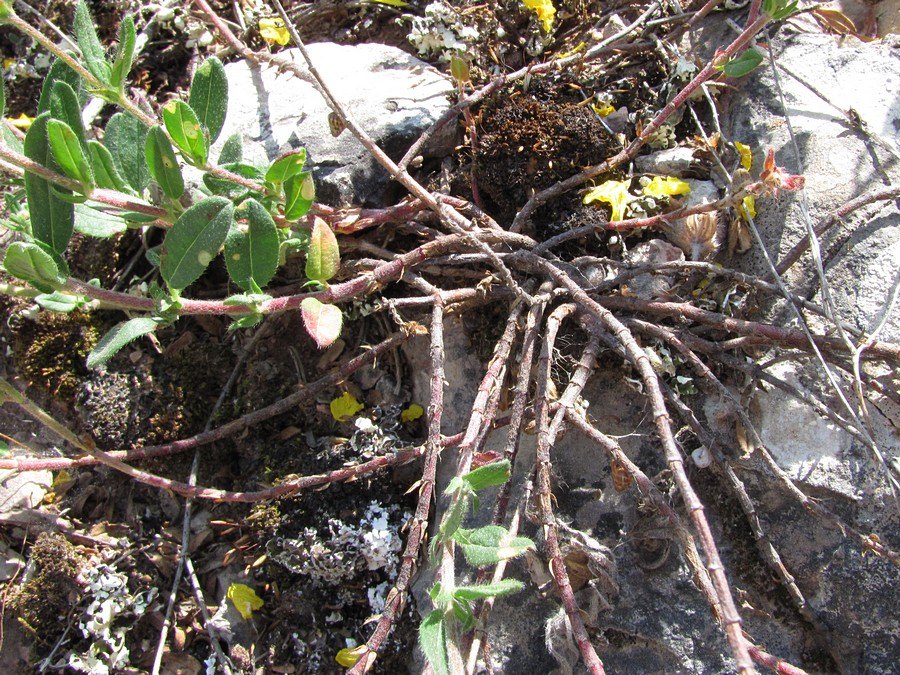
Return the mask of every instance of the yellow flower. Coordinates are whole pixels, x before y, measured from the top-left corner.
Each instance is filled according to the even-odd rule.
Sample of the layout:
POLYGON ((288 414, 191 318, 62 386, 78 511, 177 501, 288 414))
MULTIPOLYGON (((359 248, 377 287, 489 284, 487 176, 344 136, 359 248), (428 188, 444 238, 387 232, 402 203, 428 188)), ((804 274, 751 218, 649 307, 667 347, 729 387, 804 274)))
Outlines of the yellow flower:
POLYGON ((23 113, 21 113, 18 118, 7 118, 10 124, 15 127, 24 131, 28 130, 32 124, 35 118, 30 117, 23 113))
POLYGON ((583 203, 587 204, 596 201, 607 202, 612 208, 611 221, 616 221, 623 220, 626 207, 637 198, 629 193, 628 188, 628 183, 620 181, 612 181, 610 180, 590 190, 583 198, 583 203))
POLYGON ((247 585, 236 583, 232 583, 228 589, 226 595, 244 619, 251 619, 253 611, 258 610, 262 607, 264 603, 262 599, 258 597, 254 590, 247 585))
POLYGON ((756 217, 755 198, 753 195, 748 195, 743 198, 741 206, 738 209, 739 214, 745 221, 756 217))
POLYGON ((365 644, 350 648, 340 649, 335 658, 336 662, 344 668, 352 668, 368 650, 367 646, 365 644))
POLYGON ((259 29, 261 37, 269 44, 278 44, 282 46, 286 45, 290 40, 290 35, 282 19, 277 17, 264 18, 259 20, 259 29))
POLYGON ((344 392, 341 396, 332 400, 330 404, 330 411, 334 419, 339 422, 344 422, 349 420, 358 412, 364 408, 364 405, 359 402, 353 395, 348 392, 344 392))
POLYGON ((523 0, 525 7, 535 12, 542 25, 545 32, 549 33, 552 28, 555 18, 556 10, 551 0, 523 0))
POLYGON ((673 177, 668 177, 655 176, 648 185, 643 188, 643 194, 649 196, 655 197, 681 195, 687 194, 691 192, 690 185, 684 181, 673 177))
POLYGON ((419 405, 414 403, 401 412, 401 421, 404 423, 408 423, 420 418, 424 413, 424 409, 419 405))
POLYGON ((739 142, 735 141, 734 145, 740 157, 740 166, 746 170, 750 170, 752 163, 752 152, 749 146, 739 142))
POLYGON ((12 69, 12 68, 16 63, 16 59, 7 57, 2 60, 2 65, 3 69, 8 70, 12 69))
POLYGON ((615 108, 607 101, 602 101, 598 103, 591 105, 592 110, 596 113, 601 117, 606 117, 615 112, 615 108))

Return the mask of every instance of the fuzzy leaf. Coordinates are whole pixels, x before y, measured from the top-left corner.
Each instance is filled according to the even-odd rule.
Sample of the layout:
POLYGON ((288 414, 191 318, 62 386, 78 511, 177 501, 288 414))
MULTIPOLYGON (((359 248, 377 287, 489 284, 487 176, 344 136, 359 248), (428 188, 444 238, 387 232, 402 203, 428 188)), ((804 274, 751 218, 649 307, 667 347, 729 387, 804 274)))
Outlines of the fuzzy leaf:
POLYGON ((509 532, 501 526, 487 526, 472 530, 460 528, 452 537, 459 545, 468 563, 476 567, 481 567, 519 556, 529 549, 535 547, 534 543, 526 537, 511 537, 509 532))
MULTIPOLYGON (((31 222, 32 234, 38 241, 45 243, 59 254, 64 253, 72 233, 74 213, 72 204, 61 198, 50 182, 26 170, 24 180, 31 222)), ((48 168, 58 169, 48 138, 47 128, 50 112, 45 112, 38 116, 27 133, 24 144, 24 154, 29 158, 48 168)))
POLYGON ((131 15, 126 15, 120 24, 118 38, 119 43, 114 61, 111 69, 110 80, 111 87, 118 90, 122 88, 125 82, 126 78, 132 67, 136 44, 136 33, 133 19, 131 15))
POLYGON ((252 618, 252 612, 262 608, 264 604, 263 600, 259 597, 252 588, 246 585, 237 583, 232 583, 225 594, 245 620, 252 618))
POLYGON ((442 610, 434 610, 423 619, 419 629, 419 643, 435 675, 449 675, 450 671, 446 648, 446 641, 447 637, 442 610))
POLYGON ((231 279, 244 290, 251 289, 251 279, 260 288, 266 286, 274 275, 278 265, 280 244, 277 229, 273 219, 263 206, 254 199, 247 199, 238 210, 237 216, 242 217, 242 211, 246 210, 247 230, 239 228, 236 224, 232 227, 225 241, 225 260, 231 279))
POLYGON ((73 26, 73 30, 86 67, 102 84, 109 85, 111 76, 111 68, 106 59, 105 52, 99 40, 87 6, 84 0, 80 0, 76 8, 73 26))
POLYGON ((520 591, 524 588, 524 584, 518 580, 512 579, 502 579, 501 581, 488 584, 480 584, 472 586, 459 586, 454 591, 454 596, 466 600, 477 600, 506 595, 520 591))
POLYGON ((340 335, 343 317, 339 308, 330 304, 324 304, 312 297, 303 299, 301 306, 301 314, 306 330, 320 349, 330 346, 340 335))
POLYGON ((356 399, 353 395, 348 392, 344 392, 341 396, 332 400, 329 407, 333 418, 339 422, 346 422, 353 418, 358 412, 366 407, 356 399))
POLYGON ((94 140, 88 140, 87 145, 88 155, 96 185, 101 188, 123 191, 127 190, 125 181, 120 174, 110 151, 102 144, 94 140))
POLYGON ((50 292, 57 286, 65 283, 67 276, 67 271, 59 264, 59 260, 49 251, 43 248, 38 243, 22 242, 15 242, 9 245, 3 260, 3 269, 9 274, 17 278, 30 283, 40 290, 46 292, 50 292))
POLYGON ((478 491, 488 487, 501 485, 509 479, 511 472, 511 465, 509 460, 502 460, 497 462, 491 463, 474 470, 463 476, 463 480, 467 482, 474 491, 478 491))
POLYGON ((145 148, 148 129, 144 124, 135 118, 125 113, 116 113, 109 121, 106 128, 103 143, 109 151, 121 175, 138 194, 142 193, 149 183, 151 176, 145 160, 145 148))
MULTIPOLYGON (((197 69, 192 80, 189 98, 189 104, 199 120, 209 132, 209 143, 212 144, 219 136, 226 116, 228 103, 228 84, 223 65, 217 57, 209 57, 197 69)), ((220 164, 227 160, 221 159, 220 164)))
MULTIPOLYGON (((211 174, 207 173, 203 176, 204 183, 209 190, 215 194, 225 196, 231 199, 236 200, 250 192, 247 188, 228 179, 216 177, 211 174)), ((243 177, 258 181, 262 180, 262 171, 254 166, 238 162, 239 163, 226 164, 221 167, 243 177)))
POLYGON ((148 133, 145 144, 145 158, 152 177, 159 185, 165 195, 174 200, 179 199, 184 191, 184 183, 180 167, 171 144, 160 126, 154 126, 148 133))
POLYGON ((234 208, 230 201, 221 197, 209 197, 184 211, 167 233, 163 243, 160 258, 160 272, 170 289, 182 290, 199 278, 218 253, 224 242, 232 223, 234 208))
POLYGON ((290 222, 297 221, 308 212, 315 198, 315 187, 311 172, 303 172, 289 178, 284 185, 285 198, 284 213, 285 219, 290 222))
POLYGON ((628 205, 637 198, 629 192, 627 182, 609 180, 596 187, 592 188, 583 198, 583 203, 587 204, 597 200, 609 204, 612 208, 610 219, 612 221, 619 221, 625 219, 625 210, 628 205))
POLYGON ((748 74, 761 64, 763 57, 762 53, 754 48, 749 48, 741 54, 727 62, 722 68, 725 75, 732 78, 739 78, 748 74))
POLYGON ((336 237, 325 221, 317 217, 311 232, 305 270, 307 277, 311 280, 323 283, 330 279, 338 272, 340 265, 339 249, 336 237))
POLYGON ((195 165, 200 166, 204 165, 208 157, 208 145, 207 138, 197 116, 190 106, 181 101, 172 100, 163 107, 162 114, 165 127, 175 145, 183 154, 186 160, 195 165))
POLYGON ((223 145, 218 161, 219 165, 224 165, 241 162, 242 158, 242 142, 240 134, 236 133, 227 138, 223 145))
POLYGON ((57 59, 52 64, 44 80, 36 113, 40 114, 51 110, 51 97, 56 82, 66 82, 76 94, 79 104, 79 108, 83 106, 87 98, 82 77, 61 60, 57 59))
POLYGON ((47 123, 47 135, 54 158, 61 169, 66 175, 78 181, 88 189, 93 185, 93 176, 88 159, 76 134, 66 123, 57 119, 50 119, 47 123))
POLYGON ((55 119, 66 123, 75 134, 82 147, 86 151, 85 131, 81 115, 81 108, 77 95, 70 85, 62 80, 54 83, 51 95, 51 117, 55 119))
POLYGON ((125 346, 142 336, 153 332, 160 324, 154 319, 147 317, 136 317, 115 326, 103 336, 87 357, 87 367, 92 369, 103 365, 125 346))
POLYGON ((672 196, 689 194, 691 191, 690 185, 686 182, 674 177, 669 177, 655 176, 648 185, 643 187, 643 194, 653 197, 672 196))
POLYGON ((112 213, 108 213, 84 204, 75 205, 74 229, 81 233, 92 237, 103 238, 108 238, 127 230, 127 222, 120 216, 112 213))
POLYGON ((76 296, 61 292, 54 292, 52 293, 39 295, 34 298, 35 302, 43 309, 50 311, 61 313, 69 313, 83 306, 86 299, 82 296, 76 296))
POLYGON ((301 173, 307 158, 307 152, 305 148, 300 148, 299 150, 282 156, 275 160, 267 171, 265 176, 265 180, 276 185, 283 183, 293 176, 301 173))

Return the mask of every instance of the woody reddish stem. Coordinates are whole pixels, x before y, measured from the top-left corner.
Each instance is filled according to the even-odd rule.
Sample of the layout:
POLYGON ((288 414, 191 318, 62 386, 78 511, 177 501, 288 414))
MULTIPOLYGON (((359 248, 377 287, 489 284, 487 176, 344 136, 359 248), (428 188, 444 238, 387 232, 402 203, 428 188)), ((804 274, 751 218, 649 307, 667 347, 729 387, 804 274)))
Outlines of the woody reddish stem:
POLYGON ((549 413, 549 389, 551 374, 551 357, 557 333, 562 320, 576 311, 576 304, 565 304, 553 311, 547 321, 546 332, 540 356, 535 407, 535 415, 538 434, 536 456, 537 493, 536 498, 540 521, 542 525, 546 552, 549 566, 557 585, 574 637, 586 666, 595 675, 604 673, 604 668, 590 640, 579 611, 560 550, 556 525, 552 509, 551 468, 550 450, 551 440, 549 413))

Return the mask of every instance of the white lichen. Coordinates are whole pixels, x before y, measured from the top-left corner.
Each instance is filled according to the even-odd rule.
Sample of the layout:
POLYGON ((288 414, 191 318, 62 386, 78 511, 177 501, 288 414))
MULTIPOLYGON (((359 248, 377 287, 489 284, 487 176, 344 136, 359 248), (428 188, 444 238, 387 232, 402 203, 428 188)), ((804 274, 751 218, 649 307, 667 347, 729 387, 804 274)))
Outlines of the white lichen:
POLYGON ((420 55, 434 57, 443 62, 447 62, 455 54, 466 51, 480 35, 475 28, 462 24, 456 11, 443 2, 432 2, 424 9, 424 16, 413 18, 409 40, 416 48, 420 55))

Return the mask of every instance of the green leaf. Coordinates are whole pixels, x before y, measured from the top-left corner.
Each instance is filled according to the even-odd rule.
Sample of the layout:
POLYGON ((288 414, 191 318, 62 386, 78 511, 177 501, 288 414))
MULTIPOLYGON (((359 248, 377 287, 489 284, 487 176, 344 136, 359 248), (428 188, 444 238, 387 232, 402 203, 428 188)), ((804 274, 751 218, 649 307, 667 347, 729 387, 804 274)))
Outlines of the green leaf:
POLYGON ((52 292, 56 287, 65 283, 67 276, 67 271, 60 266, 58 261, 51 252, 32 242, 13 242, 8 248, 3 260, 3 269, 9 274, 17 278, 30 283, 43 292, 52 292))
POLYGON ((524 588, 524 584, 518 580, 510 579, 504 579, 498 582, 487 584, 482 584, 471 586, 460 586, 454 589, 454 597, 460 598, 466 600, 477 600, 506 595, 520 591, 524 588))
POLYGON ((94 140, 88 140, 87 144, 88 156, 93 173, 96 185, 101 188, 116 190, 121 192, 129 189, 120 174, 110 151, 102 144, 94 140))
POLYGON ((228 103, 228 85, 224 67, 219 59, 215 57, 209 57, 199 66, 192 81, 189 98, 189 104, 199 120, 209 130, 209 142, 213 143, 219 136, 225 119, 228 103))
POLYGON ((52 293, 46 293, 39 295, 34 298, 36 303, 42 308, 46 310, 62 313, 69 313, 83 306, 87 301, 86 297, 73 295, 57 291, 52 293))
POLYGON ((726 63, 722 68, 726 76, 734 78, 739 78, 748 74, 761 64, 764 55, 754 48, 750 48, 738 56, 726 63))
POLYGON ((76 134, 65 122, 55 119, 50 119, 47 123, 47 132, 48 138, 54 158, 61 169, 66 175, 78 181, 88 190, 93 186, 93 175, 87 158, 76 134))
POLYGON ((92 369, 103 365, 107 362, 120 350, 128 344, 142 336, 153 332, 160 324, 157 320, 147 317, 137 317, 117 325, 104 335, 87 357, 87 367, 92 369))
POLYGON ((84 0, 80 0, 76 8, 73 26, 73 30, 86 67, 103 85, 110 85, 111 68, 106 59, 105 52, 98 38, 90 13, 84 0))
MULTIPOLYGON (((251 192, 249 189, 228 179, 216 177, 211 174, 207 173, 203 176, 204 183, 209 190, 216 194, 228 197, 231 199, 237 199, 251 192)), ((233 173, 252 180, 258 181, 262 180, 263 175, 261 170, 249 164, 237 163, 223 165, 222 167, 233 173)))
POLYGON ((145 159, 151 175, 160 187, 165 195, 174 200, 179 199, 184 191, 184 182, 178 162, 171 144, 161 126, 155 126, 149 130, 145 144, 145 159))
POLYGON ((80 75, 72 69, 62 60, 56 59, 52 64, 44 80, 37 110, 38 115, 51 110, 51 98, 55 82, 66 82, 76 94, 80 108, 84 106, 87 99, 87 94, 84 88, 84 83, 80 75))
POLYGON ((305 269, 307 277, 311 280, 323 283, 329 280, 338 272, 340 265, 339 247, 335 235, 325 221, 320 218, 316 218, 311 234, 305 269))
MULTIPOLYGON (((38 241, 46 243, 59 254, 64 253, 72 233, 73 223, 73 205, 58 197, 49 181, 26 170, 24 178, 33 235, 38 241)), ((46 167, 56 170, 58 167, 53 157, 53 152, 48 140, 47 125, 50 116, 50 112, 44 112, 35 119, 26 136, 24 146, 24 152, 27 157, 46 167)))
POLYGON ((435 675, 449 675, 450 671, 446 648, 447 631, 444 622, 444 613, 440 610, 434 610, 425 617, 420 625, 419 632, 419 643, 435 675))
POLYGON ((132 67, 136 43, 136 33, 133 19, 131 15, 126 15, 120 24, 118 38, 119 43, 114 61, 111 69, 110 80, 110 86, 117 90, 122 90, 128 74, 132 67))
POLYGON ((470 496, 464 493, 451 503, 451 505, 441 522, 436 540, 440 542, 445 542, 454 537, 461 525, 469 508, 470 500, 470 496))
POLYGON ((108 238, 127 230, 127 222, 120 216, 102 211, 84 204, 75 205, 74 229, 81 233, 92 237, 103 238, 108 238))
POLYGON ((469 483, 472 489, 476 491, 493 486, 501 485, 509 479, 511 471, 511 465, 509 460, 501 460, 481 467, 470 472, 462 478, 469 483))
POLYGON ((763 5, 763 11, 770 16, 773 21, 778 21, 787 18, 798 11, 798 1, 788 2, 788 0, 764 0, 763 5))
POLYGON ((241 162, 242 158, 242 142, 240 134, 236 133, 228 137, 224 143, 218 161, 220 165, 232 164, 241 162))
POLYGON ((475 619, 471 605, 467 600, 458 597, 454 594, 450 602, 451 607, 455 618, 461 625, 463 631, 467 631, 475 626, 475 619))
POLYGON ((182 290, 199 278, 218 253, 227 235, 232 222, 234 207, 230 201, 221 197, 209 197, 184 211, 167 233, 163 243, 160 258, 160 273, 170 289, 182 290))
POLYGON ((205 165, 208 155, 208 144, 206 135, 196 115, 190 106, 181 101, 172 100, 163 107, 162 114, 165 127, 174 143, 190 163, 199 166, 205 165))
POLYGON ((148 133, 148 128, 136 118, 124 113, 116 113, 109 121, 106 128, 103 143, 108 148, 121 175, 138 194, 142 193, 149 183, 151 177, 145 159, 145 146, 148 133))
POLYGON ((340 335, 343 317, 339 308, 333 305, 325 304, 314 298, 310 297, 304 299, 301 303, 301 314, 306 330, 316 343, 319 348, 323 349, 331 345, 340 335))
POLYGON ((280 243, 277 228, 271 216, 261 204, 253 199, 248 199, 241 206, 235 215, 239 218, 243 215, 241 211, 246 210, 247 225, 246 229, 233 225, 225 241, 225 258, 228 271, 233 281, 244 290, 250 290, 252 280, 259 287, 265 287, 274 275, 278 265, 279 247, 280 243))
POLYGON ((62 81, 54 82, 51 94, 51 117, 55 119, 66 123, 75 134, 83 149, 86 150, 85 137, 85 131, 81 115, 81 107, 76 93, 68 83, 62 81))
POLYGON ((481 567, 519 556, 529 549, 535 547, 534 543, 526 537, 511 537, 508 531, 500 526, 487 526, 472 530, 460 528, 455 534, 453 538, 459 545, 468 563, 476 567, 481 567))
POLYGON ((287 221, 297 221, 308 212, 315 198, 315 187, 311 172, 303 172, 289 178, 284 185, 285 197, 284 216, 287 221))
POLYGON ((297 151, 282 156, 275 160, 266 173, 265 180, 276 185, 280 185, 293 176, 301 173, 305 164, 307 156, 306 148, 302 148, 297 151))

